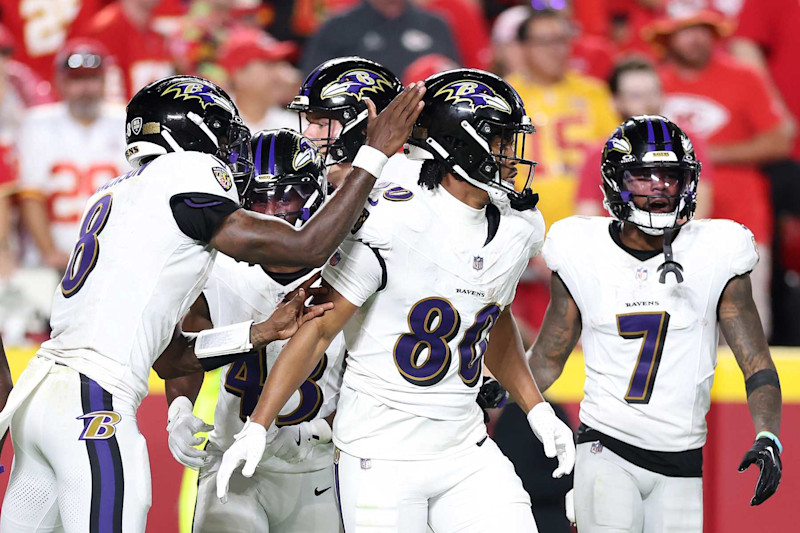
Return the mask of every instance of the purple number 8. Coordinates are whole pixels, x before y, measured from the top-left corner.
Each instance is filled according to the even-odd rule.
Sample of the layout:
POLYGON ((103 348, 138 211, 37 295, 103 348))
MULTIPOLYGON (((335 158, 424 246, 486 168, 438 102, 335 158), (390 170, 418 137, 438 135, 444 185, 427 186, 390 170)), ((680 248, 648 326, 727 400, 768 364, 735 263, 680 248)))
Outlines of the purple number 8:
POLYGON ((99 244, 97 238, 107 222, 112 207, 112 195, 108 194, 100 198, 88 211, 81 225, 79 237, 61 283, 62 294, 67 298, 76 294, 81 288, 97 262, 99 254, 99 244))

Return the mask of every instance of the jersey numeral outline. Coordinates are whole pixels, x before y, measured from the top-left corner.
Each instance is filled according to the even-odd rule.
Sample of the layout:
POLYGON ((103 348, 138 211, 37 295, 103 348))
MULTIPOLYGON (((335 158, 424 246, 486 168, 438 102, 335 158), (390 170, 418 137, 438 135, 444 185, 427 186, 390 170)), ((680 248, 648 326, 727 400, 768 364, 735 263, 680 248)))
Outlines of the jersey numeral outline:
MULTIPOLYGON (((226 375, 224 387, 230 393, 240 398, 240 408, 239 417, 244 422, 253 412, 266 381, 268 372, 265 347, 256 352, 252 352, 238 359, 232 364, 226 375)), ((300 400, 298 407, 292 412, 286 415, 278 416, 275 423, 279 427, 293 425, 312 419, 317 415, 324 401, 323 391, 317 382, 323 376, 328 364, 327 354, 323 354, 322 358, 306 380, 299 388, 300 400)))
POLYGON ((112 193, 103 196, 89 208, 80 228, 79 237, 61 283, 62 294, 67 298, 73 296, 81 289, 97 262, 100 250, 98 236, 105 226, 111 211, 112 203, 112 193))
MULTIPOLYGON (((407 319, 410 332, 400 336, 395 345, 393 353, 395 364, 402 377, 408 382, 418 386, 433 386, 445 377, 450 366, 452 355, 449 343, 460 329, 461 320, 458 312, 447 299, 432 297, 421 300, 411 307, 407 319), (419 361, 425 350, 429 353, 423 361, 419 361)), ((477 312, 473 323, 467 330, 457 348, 459 356, 459 375, 467 387, 473 387, 478 383, 482 367, 481 362, 487 346, 489 333, 499 317, 501 310, 495 302, 477 312)))
POLYGON ((670 317, 669 313, 663 312, 653 312, 622 314, 616 316, 619 335, 626 339, 642 339, 642 343, 625 398, 626 402, 633 404, 646 404, 650 401, 663 350, 670 317))

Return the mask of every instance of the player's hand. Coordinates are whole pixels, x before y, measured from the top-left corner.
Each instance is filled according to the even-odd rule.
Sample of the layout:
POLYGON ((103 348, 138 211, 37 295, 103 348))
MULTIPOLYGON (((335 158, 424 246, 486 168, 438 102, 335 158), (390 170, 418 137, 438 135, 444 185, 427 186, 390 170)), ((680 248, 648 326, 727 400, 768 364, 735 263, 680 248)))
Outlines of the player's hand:
POLYGON ((298 463, 308 458, 314 446, 318 444, 330 443, 332 436, 332 431, 327 421, 323 419, 316 419, 295 425, 281 427, 272 442, 268 447, 267 453, 290 463, 298 463))
POLYGON ((170 405, 168 412, 168 421, 167 430, 169 434, 168 441, 169 448, 174 458, 180 463, 189 468, 197 470, 204 464, 207 455, 205 451, 193 447, 203 442, 203 437, 195 437, 195 433, 212 431, 214 426, 207 424, 201 419, 192 414, 193 405, 187 397, 182 396, 175 399, 170 405))
POLYGON ((366 99, 368 111, 368 121, 366 137, 366 144, 381 151, 388 157, 397 153, 410 136, 412 128, 424 105, 422 101, 426 89, 423 82, 415 82, 406 87, 381 113, 377 115, 375 105, 371 100, 366 99))
POLYGON ((234 436, 234 443, 224 452, 217 476, 217 496, 222 503, 226 503, 230 479, 236 469, 243 463, 242 475, 247 478, 252 477, 257 466, 263 457, 267 444, 267 432, 264 426, 251 421, 248 417, 243 429, 234 436))
POLYGON ((574 499, 574 489, 570 489, 565 496, 565 515, 568 520, 572 526, 576 524, 575 514, 574 499))
POLYGON ((550 458, 558 457, 558 466, 552 474, 552 478, 559 478, 571 472, 574 466, 576 455, 573 434, 570 428, 556 416, 550 404, 546 402, 540 402, 531 409, 527 416, 529 424, 535 435, 543 443, 545 455, 550 458))
POLYGON ((738 468, 740 472, 744 472, 750 465, 755 464, 760 468, 760 474, 754 491, 754 495, 750 502, 751 506, 759 505, 775 493, 781 480, 782 466, 778 444, 769 437, 762 437, 757 439, 751 448, 745 455, 738 468))

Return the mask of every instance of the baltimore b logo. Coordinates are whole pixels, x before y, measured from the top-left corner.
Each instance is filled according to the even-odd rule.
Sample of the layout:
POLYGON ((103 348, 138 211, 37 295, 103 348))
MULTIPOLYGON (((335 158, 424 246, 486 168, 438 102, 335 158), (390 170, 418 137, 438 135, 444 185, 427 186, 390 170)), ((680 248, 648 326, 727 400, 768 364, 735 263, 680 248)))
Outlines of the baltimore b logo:
POLYGON ((392 84, 385 77, 371 70, 365 69, 353 69, 342 74, 335 80, 324 87, 320 94, 321 99, 328 99, 344 95, 350 95, 355 97, 360 101, 365 95, 365 93, 379 93, 386 92, 387 88, 392 89, 392 84))
POLYGON ((121 417, 118 413, 111 411, 96 411, 77 417, 85 421, 85 427, 78 440, 103 440, 108 439, 114 436, 116 430, 115 426, 121 421, 121 417))
POLYGON ((435 93, 434 98, 444 96, 445 101, 457 103, 465 102, 469 104, 470 108, 474 111, 480 108, 491 108, 508 114, 512 114, 512 107, 506 100, 498 95, 487 85, 481 82, 470 80, 459 80, 450 83, 441 88, 435 93))
POLYGON ((204 110, 208 105, 215 105, 220 107, 232 114, 236 113, 230 102, 218 93, 214 87, 194 80, 184 80, 172 84, 160 94, 163 96, 172 95, 176 99, 182 98, 185 100, 195 99, 199 101, 204 110))

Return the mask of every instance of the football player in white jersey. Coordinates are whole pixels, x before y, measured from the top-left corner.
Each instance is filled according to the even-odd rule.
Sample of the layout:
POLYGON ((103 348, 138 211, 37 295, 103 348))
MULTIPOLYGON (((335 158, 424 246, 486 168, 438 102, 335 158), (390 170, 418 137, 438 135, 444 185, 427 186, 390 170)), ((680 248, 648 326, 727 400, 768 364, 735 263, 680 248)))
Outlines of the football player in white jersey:
POLYGON ((570 472, 575 455, 571 432, 543 401, 529 370, 510 306, 520 274, 544 241, 544 224, 531 191, 516 192, 512 184, 519 167, 532 171, 532 162, 518 159, 516 141, 534 130, 517 94, 504 80, 483 71, 459 69, 428 78, 424 109, 411 140, 426 158, 419 179, 421 186, 412 190, 393 186, 370 198, 367 210, 322 273, 335 308, 310 327, 302 327, 284 349, 270 375, 251 419, 225 454, 218 475, 218 496, 225 498, 231 473, 244 461, 243 475, 250 476, 265 450, 265 432, 291 394, 317 364, 338 332, 344 331, 349 354, 334 425, 336 487, 345 531, 376 531, 425 532, 428 523, 433 531, 530 532, 536 529, 528 498, 511 464, 487 436, 482 414, 475 400, 481 380, 482 360, 528 414, 532 429, 544 443, 546 454, 560 458, 554 477, 570 472))
MULTIPOLYGON (((238 184, 245 192, 253 169, 248 155, 250 135, 232 101, 220 88, 200 78, 178 75, 155 82, 142 89, 128 104, 126 156, 136 169, 104 185, 90 198, 71 260, 53 301, 52 335, 29 364, 0 414, 0 434, 11 423, 16 455, 0 519, 0 530, 25 532, 63 528, 66 532, 105 531, 144 531, 150 500, 150 475, 145 443, 136 425, 136 409, 147 392, 150 367, 172 338, 176 324, 201 292, 218 251, 241 260, 267 265, 321 266, 352 227, 387 158, 402 146, 420 109, 425 86, 412 84, 377 117, 373 105, 367 127, 367 146, 362 149, 340 191, 300 230, 278 219, 239 209, 238 184)), ((240 343, 263 345, 277 337, 263 337, 264 329, 237 328, 240 343)))
POLYGON ((626 121, 607 139, 601 171, 607 209, 613 217, 571 217, 552 224, 542 253, 552 271, 551 300, 539 335, 529 354, 533 375, 544 390, 559 376, 571 351, 581 336, 586 372, 574 483, 574 517, 581 532, 702 532, 702 448, 706 439, 706 420, 716 360, 719 325, 743 372, 756 438, 739 467, 740 471, 755 463, 761 470, 751 505, 759 505, 776 491, 781 475, 779 430, 781 413, 780 384, 752 297, 749 273, 759 261, 752 234, 747 228, 729 220, 692 220, 700 167, 689 139, 679 127, 661 116, 644 115, 626 121))
MULTIPOLYGON (((194 432, 211 429, 191 413, 202 382, 202 373, 191 379, 167 380, 167 399, 170 403, 168 432, 170 449, 177 460, 186 466, 200 470, 193 528, 197 532, 221 533, 267 531, 274 533, 339 533, 339 520, 333 488, 333 448, 330 423, 326 420, 335 410, 343 370, 344 338, 340 335, 314 370, 281 412, 267 452, 252 479, 235 474, 227 503, 221 504, 216 496, 216 474, 223 454, 252 412, 267 376, 285 341, 271 343, 266 348, 246 355, 224 368, 216 407, 215 424, 205 451, 195 449, 194 432)), ((296 132, 284 129, 259 132, 254 135, 251 144, 255 163, 254 183, 245 194, 243 206, 256 212, 279 217, 299 228, 319 209, 325 198, 326 184, 322 159, 313 143, 296 132)), ((184 320, 184 331, 226 326, 249 320, 261 322, 293 291, 319 271, 306 268, 257 266, 240 263, 224 256, 218 259, 202 293, 184 320)))

